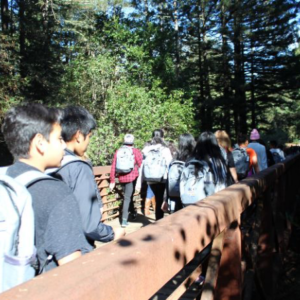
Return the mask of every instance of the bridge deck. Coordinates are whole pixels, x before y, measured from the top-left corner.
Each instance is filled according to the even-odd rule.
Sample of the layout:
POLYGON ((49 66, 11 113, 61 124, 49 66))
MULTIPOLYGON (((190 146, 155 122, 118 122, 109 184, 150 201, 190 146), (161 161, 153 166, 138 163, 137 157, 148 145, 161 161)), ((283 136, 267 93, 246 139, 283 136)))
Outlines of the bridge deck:
MULTIPOLYGON (((148 225, 154 222, 155 222, 155 216, 154 212, 150 209, 150 215, 146 216, 140 211, 138 211, 138 214, 136 219, 132 221, 129 214, 129 222, 128 220, 129 225, 127 226, 125 230, 127 235, 138 230, 139 229, 148 225)), ((114 228, 120 228, 120 223, 119 218, 115 218, 115 219, 108 221, 104 223, 111 226, 114 228)), ((106 243, 96 242, 96 247, 98 248, 102 246, 106 245, 106 243)), ((167 215, 169 214, 164 214, 167 215)))

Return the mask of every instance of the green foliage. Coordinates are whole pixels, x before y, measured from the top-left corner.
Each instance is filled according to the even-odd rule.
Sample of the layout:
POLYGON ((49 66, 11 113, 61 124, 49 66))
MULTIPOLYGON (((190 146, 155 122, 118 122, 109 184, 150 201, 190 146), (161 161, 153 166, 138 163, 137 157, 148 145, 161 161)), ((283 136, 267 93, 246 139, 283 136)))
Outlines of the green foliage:
POLYGON ((166 132, 166 139, 177 139, 179 134, 193 130, 193 110, 191 101, 181 99, 182 92, 176 90, 172 95, 168 95, 160 88, 155 86, 152 90, 148 90, 142 87, 135 86, 125 81, 118 84, 115 88, 108 91, 106 104, 107 108, 105 113, 98 117, 98 128, 95 132, 89 148, 88 155, 96 165, 110 164, 113 154, 122 144, 125 133, 132 133, 135 137, 135 147, 142 148, 145 142, 151 139, 152 131, 157 128, 163 128, 166 132))
POLYGON ((139 148, 149 139, 153 128, 163 128, 166 132, 166 139, 176 139, 179 134, 188 131, 199 135, 198 130, 215 129, 225 129, 233 136, 242 131, 248 131, 257 126, 267 139, 274 137, 282 141, 298 140, 300 128, 300 79, 300 48, 292 50, 291 46, 299 37, 297 25, 299 2, 287 0, 255 1, 238 0, 234 1, 222 0, 134 1, 109 1, 97 0, 83 1, 39 0, 25 1, 7 1, 7 12, 1 11, 0 45, 0 119, 9 107, 23 101, 40 101, 46 104, 63 107, 70 104, 83 105, 94 115, 99 125, 92 140, 89 153, 95 164, 109 164, 115 150, 121 145, 124 133, 131 132, 136 136, 136 144, 139 148), (131 6, 136 9, 129 15, 125 13, 124 6, 131 6))

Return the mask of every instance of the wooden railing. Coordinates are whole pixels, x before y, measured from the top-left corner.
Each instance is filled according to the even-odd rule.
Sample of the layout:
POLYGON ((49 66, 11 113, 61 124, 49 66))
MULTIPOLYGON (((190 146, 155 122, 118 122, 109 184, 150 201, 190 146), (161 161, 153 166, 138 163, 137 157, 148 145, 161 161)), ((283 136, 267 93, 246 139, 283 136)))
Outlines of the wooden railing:
POLYGON ((67 264, 41 275, 30 281, 0 295, 0 299, 69 299, 120 299, 125 300, 197 298, 206 299, 251 299, 254 283, 256 292, 264 299, 273 299, 277 283, 276 279, 286 247, 286 235, 290 228, 285 212, 293 212, 295 197, 299 190, 300 155, 297 155, 258 174, 226 189, 157 222, 141 229, 116 242, 111 243, 67 264), (201 274, 206 278, 202 288, 195 288, 194 280, 201 274))
MULTIPOLYGON (((120 211, 120 207, 122 203, 123 197, 123 193, 122 188, 117 179, 116 180, 116 185, 114 191, 110 191, 109 186, 110 181, 109 177, 111 166, 104 166, 100 167, 94 167, 94 173, 96 182, 102 198, 103 205, 103 209, 102 220, 103 222, 111 220, 119 216, 120 211)), ((134 194, 134 204, 136 208, 141 208, 143 203, 142 202, 144 198, 144 189, 143 192, 134 194)))

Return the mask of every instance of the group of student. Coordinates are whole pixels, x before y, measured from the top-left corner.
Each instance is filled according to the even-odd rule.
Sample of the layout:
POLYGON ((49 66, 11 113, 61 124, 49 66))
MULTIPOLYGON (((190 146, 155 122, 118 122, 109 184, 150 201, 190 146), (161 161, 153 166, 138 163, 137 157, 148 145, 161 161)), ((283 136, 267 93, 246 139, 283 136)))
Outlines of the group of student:
POLYGON ((47 107, 40 104, 32 104, 14 107, 7 112, 3 120, 2 131, 6 143, 14 158, 14 164, 1 170, 0 185, 0 274, 0 292, 5 290, 30 278, 36 274, 40 274, 71 261, 93 250, 95 241, 109 242, 125 235, 124 229, 120 228, 115 229, 101 222, 102 203, 91 165, 84 157, 93 130, 96 126, 96 122, 88 111, 81 107, 68 107, 62 110, 47 107), (35 246, 30 248, 30 242, 35 246), (34 234, 29 235, 32 229, 34 234))
POLYGON ((135 191, 140 192, 143 181, 147 183, 147 196, 145 202, 145 214, 148 214, 151 198, 156 198, 154 207, 156 220, 163 218, 165 211, 174 212, 186 206, 194 203, 225 188, 230 185, 265 169, 270 165, 284 160, 284 152, 277 147, 275 140, 270 142, 270 150, 266 149, 261 140, 257 129, 253 129, 250 135, 250 139, 244 134, 238 134, 237 143, 232 147, 229 135, 223 130, 219 130, 214 133, 207 131, 199 135, 197 142, 190 133, 180 135, 178 141, 178 148, 174 147, 174 143, 169 143, 164 140, 164 132, 160 129, 155 129, 152 134, 152 140, 146 143, 142 152, 134 147, 134 136, 130 134, 125 135, 123 146, 115 152, 110 177, 111 182, 110 187, 113 191, 115 184, 115 178, 118 177, 124 192, 124 199, 121 226, 125 228, 128 224, 128 208, 133 220, 137 216, 133 203, 133 195, 135 191), (131 160, 129 170, 127 163, 131 160), (268 153, 273 159, 268 158, 268 153), (121 167, 122 163, 127 167, 121 167))
MULTIPOLYGON (((5 264, 21 254, 28 259, 28 264, 35 274, 40 274, 71 261, 93 250, 95 241, 108 242, 124 236, 130 211, 131 218, 135 219, 137 214, 133 204, 133 193, 140 190, 143 182, 147 183, 149 192, 153 193, 156 200, 155 211, 156 220, 162 219, 168 206, 174 212, 225 188, 229 185, 262 170, 267 167, 266 148, 258 142, 260 137, 256 128, 251 132, 249 144, 246 136, 240 135, 237 144, 232 151, 229 138, 225 131, 211 132, 202 132, 196 142, 192 134, 186 133, 179 136, 177 148, 165 142, 163 130, 159 129, 153 131, 151 140, 142 151, 134 147, 134 135, 125 134, 123 146, 115 151, 110 174, 110 190, 114 189, 116 176, 122 186, 124 194, 121 227, 116 229, 101 222, 102 210, 102 202, 94 176, 91 163, 85 156, 93 130, 96 128, 96 122, 90 113, 82 107, 72 106, 62 110, 47 107, 41 104, 19 105, 7 111, 2 124, 2 132, 7 146, 14 157, 14 164, 0 171, 0 226, 1 255, 0 272, 4 272, 5 264), (22 230, 29 233, 30 223, 26 229, 21 229, 27 221, 19 218, 26 210, 34 221, 32 243, 36 248, 36 256, 33 248, 26 253, 23 239, 19 235, 22 230), (7 243, 7 236, 11 229, 8 221, 15 210, 18 220, 17 229, 11 233, 11 242, 7 243), (26 196, 27 205, 20 206, 21 200, 14 201, 20 189, 26 196), (239 167, 241 158, 246 152, 247 170, 240 171, 239 167)), ((17 277, 12 268, 8 268, 0 283, 0 292, 29 278, 25 278, 30 272, 19 274, 20 282, 4 282, 17 277)))

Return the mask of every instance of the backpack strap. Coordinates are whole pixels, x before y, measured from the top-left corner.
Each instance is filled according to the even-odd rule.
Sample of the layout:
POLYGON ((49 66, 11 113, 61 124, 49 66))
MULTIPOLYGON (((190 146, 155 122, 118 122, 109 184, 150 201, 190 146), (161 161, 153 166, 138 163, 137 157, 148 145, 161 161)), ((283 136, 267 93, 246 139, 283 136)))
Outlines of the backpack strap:
POLYGON ((193 159, 189 160, 187 163, 186 161, 186 165, 192 164, 196 164, 204 166, 208 166, 208 165, 205 161, 201 161, 196 159, 193 159))
POLYGON ((45 170, 45 174, 51 174, 56 173, 66 166, 70 164, 70 163, 77 162, 81 162, 87 165, 92 169, 92 166, 87 162, 81 159, 80 158, 73 155, 64 155, 64 156, 61 162, 61 166, 57 168, 50 168, 45 170))
POLYGON ((5 166, 7 167, 0 167, 0 175, 6 175, 7 171, 9 167, 10 166, 5 166))
POLYGON ((24 173, 16 177, 15 180, 21 184, 26 187, 28 187, 32 184, 41 180, 45 179, 58 180, 48 175, 38 171, 33 170, 24 173))

